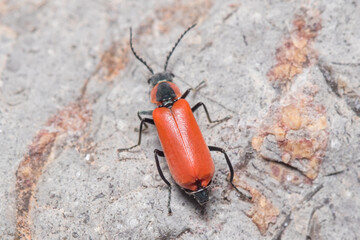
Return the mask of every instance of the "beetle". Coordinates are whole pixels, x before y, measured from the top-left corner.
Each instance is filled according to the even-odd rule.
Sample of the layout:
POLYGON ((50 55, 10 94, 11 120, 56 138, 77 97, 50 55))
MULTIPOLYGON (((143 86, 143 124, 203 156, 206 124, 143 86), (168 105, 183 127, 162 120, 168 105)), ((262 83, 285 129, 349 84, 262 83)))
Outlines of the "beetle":
POLYGON ((225 150, 219 147, 207 145, 193 114, 197 110, 202 106, 210 123, 225 121, 227 118, 219 120, 212 120, 204 103, 200 102, 191 107, 185 99, 192 89, 187 89, 182 95, 176 84, 173 82, 174 74, 167 70, 168 63, 174 51, 186 33, 196 26, 196 23, 184 31, 175 44, 167 56, 163 72, 155 73, 151 67, 138 55, 134 49, 132 41, 132 30, 130 27, 130 47, 133 54, 152 74, 148 81, 152 88, 150 95, 151 102, 157 105, 156 109, 148 111, 139 111, 137 115, 141 122, 139 129, 138 143, 131 147, 117 149, 118 153, 132 149, 140 145, 143 127, 147 128, 147 124, 155 125, 157 130, 160 141, 163 151, 156 149, 154 151, 154 155, 159 175, 168 187, 169 192, 168 197, 168 211, 171 215, 171 209, 170 204, 172 187, 169 181, 165 177, 160 166, 158 157, 165 157, 171 174, 176 183, 188 194, 194 197, 201 206, 209 201, 209 189, 215 170, 214 163, 211 156, 210 151, 221 152, 224 156, 230 171, 229 183, 238 191, 243 199, 251 199, 251 197, 243 193, 233 184, 234 172, 231 162, 225 150), (153 118, 143 118, 142 115, 152 115, 153 118))

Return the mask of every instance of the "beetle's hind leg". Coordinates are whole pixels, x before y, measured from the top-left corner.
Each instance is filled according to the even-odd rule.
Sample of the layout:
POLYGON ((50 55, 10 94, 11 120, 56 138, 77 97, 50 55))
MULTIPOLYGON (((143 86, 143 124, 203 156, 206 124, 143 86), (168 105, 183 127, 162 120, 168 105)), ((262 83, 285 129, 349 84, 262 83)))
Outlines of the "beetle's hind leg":
POLYGON ((143 125, 147 124, 145 123, 151 124, 155 124, 153 119, 145 118, 141 120, 139 131, 139 135, 138 142, 137 144, 127 148, 121 148, 117 149, 118 155, 120 152, 127 151, 140 145, 141 143, 141 137, 143 125))
POLYGON ((232 117, 228 116, 222 119, 216 120, 212 120, 210 117, 209 113, 205 104, 201 102, 198 103, 194 106, 191 108, 193 113, 194 112, 200 107, 203 106, 204 109, 208 120, 211 123, 218 123, 229 120, 232 117))
POLYGON ((158 156, 163 157, 165 156, 163 151, 161 151, 157 149, 155 149, 154 152, 155 159, 157 167, 159 174, 162 179, 168 186, 168 192, 169 190, 168 199, 168 214, 170 215, 172 214, 171 205, 170 207, 171 199, 171 185, 168 180, 167 180, 163 174, 162 169, 161 169, 159 161, 158 156))
POLYGON ((229 167, 230 173, 230 178, 229 180, 231 184, 240 195, 242 199, 247 200, 251 200, 252 198, 252 197, 245 194, 241 191, 233 184, 234 172, 231 162, 225 150, 219 147, 213 146, 208 146, 209 150, 211 151, 215 151, 223 153, 225 157, 227 163, 229 167))

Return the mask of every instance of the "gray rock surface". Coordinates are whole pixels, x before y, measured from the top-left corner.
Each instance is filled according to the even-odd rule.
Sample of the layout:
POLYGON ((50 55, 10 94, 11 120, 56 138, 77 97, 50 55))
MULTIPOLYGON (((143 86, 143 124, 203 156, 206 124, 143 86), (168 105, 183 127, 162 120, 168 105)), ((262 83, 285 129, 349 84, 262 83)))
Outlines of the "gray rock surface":
MULTIPOLYGON (((309 1, 305 4, 298 1, 219 1, 212 0, 186 1, 71 1, 23 0, 25 1, 0 1, 0 171, 2 178, 0 185, 0 239, 358 239, 360 235, 360 183, 360 31, 360 3, 356 1, 309 1), (136 112, 154 108, 149 99, 148 73, 146 68, 134 58, 129 50, 129 26, 134 28, 134 47, 156 72, 161 71, 167 53, 183 31, 194 22, 198 23, 197 27, 187 34, 170 60, 169 68, 176 76, 175 81, 182 91, 206 81, 206 86, 187 97, 191 105, 204 101, 213 119, 231 115, 231 119, 220 124, 208 124, 205 114, 200 111, 195 115, 207 143, 227 149, 239 179, 258 191, 279 210, 279 214, 262 234, 247 214, 254 204, 242 201, 227 181, 228 168, 221 154, 213 153, 216 169, 209 203, 203 208, 175 186, 172 193, 172 217, 167 214, 167 188, 158 175, 152 149, 161 148, 155 128, 151 127, 144 133, 141 147, 118 155, 115 149, 132 145, 137 141, 139 123, 136 112), (271 109, 281 105, 283 100, 310 84, 318 89, 313 98, 314 106, 322 106, 326 120, 327 144, 319 158, 321 163, 316 178, 310 180, 294 165, 281 163, 282 153, 272 135, 268 137, 267 154, 277 159, 263 159, 264 154, 253 149, 251 142, 271 116, 271 109), (291 77, 286 87, 280 87, 269 80, 269 70, 279 63, 277 51, 294 30, 294 19, 299 15, 311 24, 313 20, 321 21, 321 27, 308 41, 315 55, 305 54, 308 59, 301 65, 301 71, 291 77), (295 184, 290 181, 280 181, 271 174, 272 163, 306 180, 295 184)), ((166 177, 171 178, 164 160, 162 164, 166 177)))

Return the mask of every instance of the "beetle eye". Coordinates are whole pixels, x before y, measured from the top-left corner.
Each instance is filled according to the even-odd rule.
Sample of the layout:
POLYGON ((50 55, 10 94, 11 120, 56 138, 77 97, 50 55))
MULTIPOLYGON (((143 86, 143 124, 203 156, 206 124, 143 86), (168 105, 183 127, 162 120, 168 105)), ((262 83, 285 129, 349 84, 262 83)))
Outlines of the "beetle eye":
POLYGON ((151 78, 148 79, 148 84, 150 84, 151 78))
POLYGON ((173 78, 176 76, 172 73, 170 73, 170 76, 173 78))

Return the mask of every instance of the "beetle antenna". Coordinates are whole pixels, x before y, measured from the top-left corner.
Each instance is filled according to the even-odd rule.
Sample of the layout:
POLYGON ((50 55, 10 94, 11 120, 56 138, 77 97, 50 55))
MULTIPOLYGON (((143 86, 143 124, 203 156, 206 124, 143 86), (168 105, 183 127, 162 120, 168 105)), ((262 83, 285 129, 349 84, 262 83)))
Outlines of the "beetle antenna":
POLYGON ((166 62, 164 66, 164 71, 166 71, 168 64, 168 62, 172 54, 179 43, 186 33, 196 26, 196 23, 194 24, 187 29, 179 38, 168 55, 166 59, 166 62))
POLYGON ((147 64, 145 60, 144 60, 140 57, 138 56, 133 47, 132 42, 132 29, 130 26, 130 47, 135 57, 146 66, 151 73, 154 74, 154 73, 151 67, 147 64))

